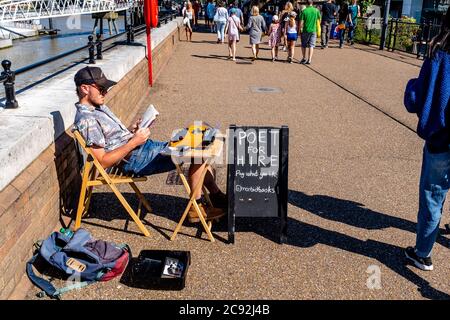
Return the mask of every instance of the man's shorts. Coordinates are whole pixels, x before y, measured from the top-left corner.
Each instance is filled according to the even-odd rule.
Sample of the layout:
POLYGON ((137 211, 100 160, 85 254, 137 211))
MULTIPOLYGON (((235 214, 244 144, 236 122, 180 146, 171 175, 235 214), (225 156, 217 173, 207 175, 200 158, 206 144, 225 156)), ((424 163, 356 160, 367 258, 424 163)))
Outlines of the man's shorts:
POLYGON ((317 38, 316 33, 302 33, 301 36, 301 43, 303 48, 313 48, 315 47, 316 39, 317 38))
POLYGON ((146 143, 142 145, 138 148, 132 151, 131 155, 128 161, 124 164, 123 168, 125 172, 129 172, 134 173, 140 176, 144 176, 149 175, 171 171, 175 169, 175 166, 172 161, 170 156, 160 154, 160 152, 168 146, 168 142, 153 141, 149 139, 146 143))

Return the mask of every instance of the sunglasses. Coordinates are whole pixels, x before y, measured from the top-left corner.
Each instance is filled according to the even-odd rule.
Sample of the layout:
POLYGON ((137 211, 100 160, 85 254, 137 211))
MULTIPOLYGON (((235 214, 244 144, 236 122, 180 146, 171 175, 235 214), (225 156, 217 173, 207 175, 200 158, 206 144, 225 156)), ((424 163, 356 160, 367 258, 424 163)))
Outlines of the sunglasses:
POLYGON ((108 92, 108 90, 107 89, 96 84, 92 84, 91 86, 95 87, 100 93, 101 95, 105 96, 108 92))
POLYGON ((105 88, 100 86, 95 83, 95 79, 90 69, 91 68, 87 68, 87 70, 92 79, 94 83, 91 85, 94 87, 99 91, 101 95, 105 96, 107 94, 108 90, 108 89, 105 88))

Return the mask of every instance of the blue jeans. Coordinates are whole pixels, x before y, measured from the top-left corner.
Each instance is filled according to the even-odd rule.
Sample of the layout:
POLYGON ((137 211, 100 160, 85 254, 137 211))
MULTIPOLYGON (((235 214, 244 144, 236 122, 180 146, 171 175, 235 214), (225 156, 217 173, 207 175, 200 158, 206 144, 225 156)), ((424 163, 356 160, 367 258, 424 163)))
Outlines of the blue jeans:
POLYGON ((349 24, 349 34, 348 36, 350 41, 354 41, 353 40, 356 29, 356 23, 352 24, 349 24))
POLYGON ((423 158, 419 190, 419 205, 416 244, 417 255, 421 257, 427 257, 431 255, 432 249, 437 237, 444 203, 447 193, 450 187, 450 151, 441 153, 430 153, 425 145, 423 153, 423 158))
POLYGON ((167 147, 168 142, 153 141, 149 139, 146 143, 142 145, 138 148, 132 151, 131 155, 128 161, 123 167, 124 171, 134 173, 138 175, 142 176, 166 172, 176 169, 172 161, 170 156, 160 154, 161 151, 167 147))
POLYGON ((340 46, 342 46, 344 42, 345 34, 347 28, 348 30, 348 39, 349 41, 353 41, 353 39, 355 31, 356 26, 346 22, 345 25, 346 25, 346 29, 341 29, 340 32, 340 46))
POLYGON ((341 29, 339 32, 340 45, 342 48, 344 41, 344 40, 346 29, 341 29))
POLYGON ((217 23, 216 21, 217 31, 217 36, 220 41, 224 41, 225 35, 224 36, 224 31, 226 24, 226 22, 224 22, 218 21, 217 23))

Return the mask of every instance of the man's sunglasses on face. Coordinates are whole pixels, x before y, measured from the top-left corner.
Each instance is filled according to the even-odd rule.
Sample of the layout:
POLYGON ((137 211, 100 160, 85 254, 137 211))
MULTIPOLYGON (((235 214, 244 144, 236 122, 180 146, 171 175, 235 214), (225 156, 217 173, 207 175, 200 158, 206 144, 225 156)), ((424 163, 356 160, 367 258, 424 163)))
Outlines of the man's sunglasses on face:
POLYGON ((92 79, 92 80, 94 83, 91 85, 94 87, 99 91, 101 95, 105 96, 106 95, 108 91, 107 89, 96 84, 95 81, 95 79, 90 69, 91 68, 87 68, 87 70, 92 79))
POLYGON ((105 96, 108 92, 108 90, 107 89, 96 84, 92 84, 91 86, 95 87, 100 93, 101 95, 105 96))

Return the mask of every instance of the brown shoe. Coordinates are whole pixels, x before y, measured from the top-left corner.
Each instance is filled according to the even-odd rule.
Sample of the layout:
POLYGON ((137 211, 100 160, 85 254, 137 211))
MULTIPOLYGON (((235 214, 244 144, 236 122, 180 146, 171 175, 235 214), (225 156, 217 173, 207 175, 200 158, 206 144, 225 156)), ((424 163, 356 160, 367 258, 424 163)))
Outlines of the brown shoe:
MULTIPOLYGON (((200 222, 200 219, 196 210, 195 209, 194 205, 192 205, 189 210, 188 213, 188 219, 190 223, 196 223, 200 222)), ((206 215, 205 209, 202 203, 198 203, 199 208, 202 214, 205 219, 207 218, 207 213, 206 215)))
POLYGON ((219 191, 219 192, 212 194, 214 193, 209 194, 209 197, 212 203, 212 204, 215 208, 219 208, 226 209, 228 206, 228 201, 227 197, 223 192, 219 191))
POLYGON ((225 213, 223 209, 217 208, 212 208, 208 207, 206 210, 207 214, 206 220, 217 220, 225 215, 225 213))

